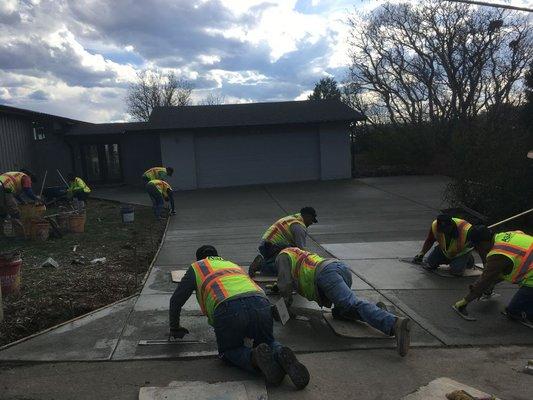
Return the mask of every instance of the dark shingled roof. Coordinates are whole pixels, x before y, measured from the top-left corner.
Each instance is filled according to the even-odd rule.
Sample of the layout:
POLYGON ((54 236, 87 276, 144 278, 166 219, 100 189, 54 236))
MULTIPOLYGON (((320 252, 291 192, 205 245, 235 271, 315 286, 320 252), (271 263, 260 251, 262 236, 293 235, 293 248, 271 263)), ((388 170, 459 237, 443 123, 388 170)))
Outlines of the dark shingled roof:
POLYGON ((154 129, 185 129, 214 127, 247 126, 303 123, 340 122, 359 121, 365 119, 362 115, 338 100, 309 100, 305 101, 296 101, 218 105, 167 107, 155 107, 149 119, 150 127, 154 129))
POLYGON ((60 120, 64 122, 71 123, 85 123, 82 121, 76 120, 51 114, 43 113, 26 109, 19 108, 5 105, 0 105, 0 114, 4 113, 5 114, 16 115, 28 118, 51 118, 60 120))
POLYGON ((108 134, 122 134, 128 132, 142 131, 149 129, 149 123, 145 122, 131 122, 129 123, 107 123, 95 124, 89 123, 81 124, 74 126, 68 131, 67 135, 70 136, 91 135, 108 134))

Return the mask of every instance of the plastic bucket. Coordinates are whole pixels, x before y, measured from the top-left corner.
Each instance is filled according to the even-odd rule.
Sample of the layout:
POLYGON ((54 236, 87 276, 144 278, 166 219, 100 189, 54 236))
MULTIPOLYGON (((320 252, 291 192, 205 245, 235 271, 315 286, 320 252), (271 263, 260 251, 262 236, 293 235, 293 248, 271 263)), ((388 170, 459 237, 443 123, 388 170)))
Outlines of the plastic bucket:
POLYGON ((34 219, 33 221, 32 219, 31 230, 31 239, 35 240, 44 241, 48 240, 49 236, 49 228, 50 228, 49 224, 46 220, 42 220, 34 219))
POLYGON ((85 224, 86 220, 86 218, 85 214, 81 214, 77 215, 71 215, 69 219, 69 226, 70 232, 75 233, 83 233, 84 231, 85 224))
POLYGON ((130 223, 134 222, 134 207, 130 205, 124 205, 126 206, 122 206, 121 210, 122 222, 125 223, 130 223))
POLYGON ((22 260, 18 254, 14 255, 7 256, 3 255, 0 255, 0 281, 2 296, 9 294, 15 294, 20 292, 21 277, 20 271, 22 264, 22 260))
POLYGON ((61 214, 56 217, 58 226, 62 232, 68 232, 69 230, 69 215, 61 214))

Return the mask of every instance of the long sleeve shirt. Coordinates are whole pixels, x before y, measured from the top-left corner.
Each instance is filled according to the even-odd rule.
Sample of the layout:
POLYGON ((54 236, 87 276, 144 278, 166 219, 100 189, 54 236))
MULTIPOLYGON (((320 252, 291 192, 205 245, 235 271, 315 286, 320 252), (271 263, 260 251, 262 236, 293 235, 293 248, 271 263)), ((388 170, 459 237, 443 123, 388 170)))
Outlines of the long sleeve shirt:
POLYGON ((294 239, 295 245, 297 247, 305 251, 307 233, 307 229, 303 226, 297 223, 295 223, 291 225, 290 229, 294 239))
POLYGON ((508 274, 512 271, 513 265, 512 261, 508 258, 502 255, 497 254, 487 257, 485 266, 482 275, 476 280, 474 284, 470 286, 470 290, 465 299, 468 303, 478 298, 487 290, 502 280, 502 275, 508 274))
POLYGON ((180 325, 180 318, 181 310, 183 306, 193 293, 196 289, 196 279, 195 274, 192 268, 193 267, 189 267, 182 279, 175 290, 170 300, 169 315, 169 325, 171 329, 177 329, 180 325))

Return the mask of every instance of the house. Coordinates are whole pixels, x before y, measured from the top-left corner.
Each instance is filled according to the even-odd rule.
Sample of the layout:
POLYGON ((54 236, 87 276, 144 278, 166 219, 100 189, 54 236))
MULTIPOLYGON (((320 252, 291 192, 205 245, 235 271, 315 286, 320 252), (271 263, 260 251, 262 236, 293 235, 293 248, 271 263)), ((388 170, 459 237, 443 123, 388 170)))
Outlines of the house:
MULTIPOLYGON (((155 165, 173 166, 175 171, 170 184, 181 190, 201 188, 298 181, 349 178, 351 174, 351 164, 350 125, 363 119, 361 115, 337 100, 322 100, 177 107, 159 107, 153 110, 148 122, 94 124, 68 120, 57 133, 59 153, 66 159, 63 171, 72 170, 84 177, 88 182, 99 183, 123 182, 130 184, 139 184, 141 174, 148 168, 155 165), (66 147, 71 152, 67 155, 62 152, 66 147)), ((47 166, 39 165, 41 171, 47 166)))

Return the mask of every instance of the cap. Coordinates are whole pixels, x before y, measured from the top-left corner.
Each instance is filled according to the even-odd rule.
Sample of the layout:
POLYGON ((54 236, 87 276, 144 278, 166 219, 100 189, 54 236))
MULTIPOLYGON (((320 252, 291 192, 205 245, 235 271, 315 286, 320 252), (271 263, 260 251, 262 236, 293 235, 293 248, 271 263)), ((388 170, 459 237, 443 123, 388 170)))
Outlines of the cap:
POLYGON ((316 210, 312 207, 304 207, 300 210, 300 214, 304 215, 308 215, 312 217, 313 217, 313 221, 314 223, 318 223, 318 221, 316 217, 317 215, 316 210))

